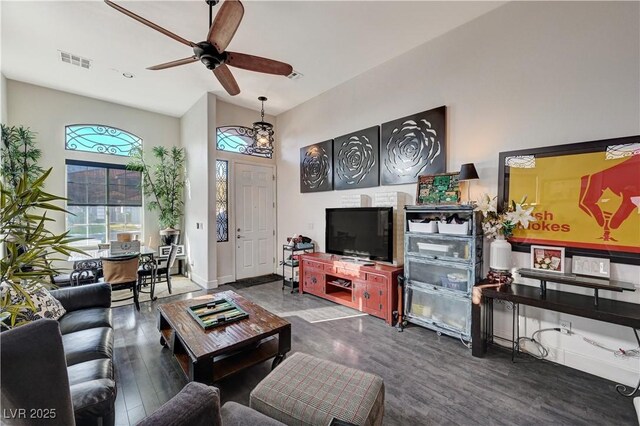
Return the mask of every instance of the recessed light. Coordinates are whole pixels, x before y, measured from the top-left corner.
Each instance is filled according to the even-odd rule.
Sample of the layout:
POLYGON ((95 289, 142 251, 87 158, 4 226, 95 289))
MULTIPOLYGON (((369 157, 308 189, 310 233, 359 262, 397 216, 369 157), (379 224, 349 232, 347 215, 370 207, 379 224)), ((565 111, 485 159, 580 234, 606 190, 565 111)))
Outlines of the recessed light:
POLYGON ((122 75, 126 78, 130 79, 134 77, 134 75, 130 73, 126 72, 123 72, 122 75))

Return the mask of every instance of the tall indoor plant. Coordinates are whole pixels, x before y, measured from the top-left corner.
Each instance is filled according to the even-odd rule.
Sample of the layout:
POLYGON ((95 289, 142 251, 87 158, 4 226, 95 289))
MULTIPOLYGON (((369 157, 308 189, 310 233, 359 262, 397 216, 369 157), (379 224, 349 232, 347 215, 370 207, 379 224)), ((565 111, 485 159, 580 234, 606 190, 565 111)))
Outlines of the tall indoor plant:
POLYGON ((141 147, 132 151, 132 159, 128 165, 128 169, 139 170, 142 174, 142 183, 145 196, 150 198, 146 203, 149 211, 159 211, 160 234, 165 245, 177 241, 179 233, 178 227, 182 218, 184 205, 183 194, 185 179, 185 154, 183 148, 173 147, 169 149, 160 146, 156 146, 151 149, 156 163, 151 165, 146 160, 141 147))
POLYGON ((21 126, 8 126, 1 123, 2 144, 0 148, 0 155, 2 159, 1 174, 6 189, 15 192, 18 183, 23 176, 26 176, 27 182, 32 182, 42 175, 43 169, 38 165, 38 161, 41 156, 41 150, 36 147, 35 142, 35 133, 28 128, 21 126))
POLYGON ((82 252, 69 244, 77 239, 69 237, 68 232, 57 234, 47 229, 47 225, 55 220, 47 216, 51 212, 66 212, 65 209, 54 204, 64 198, 45 192, 43 186, 52 169, 50 169, 40 175, 32 179, 25 174, 15 182, 15 186, 8 187, 0 180, 0 244, 4 247, 5 255, 0 257, 0 318, 6 326, 12 327, 21 324, 21 318, 28 317, 27 312, 36 310, 30 296, 30 289, 37 285, 48 283, 50 276, 59 273, 52 265, 53 260, 65 260, 46 257, 54 252, 66 257, 72 252, 82 252))

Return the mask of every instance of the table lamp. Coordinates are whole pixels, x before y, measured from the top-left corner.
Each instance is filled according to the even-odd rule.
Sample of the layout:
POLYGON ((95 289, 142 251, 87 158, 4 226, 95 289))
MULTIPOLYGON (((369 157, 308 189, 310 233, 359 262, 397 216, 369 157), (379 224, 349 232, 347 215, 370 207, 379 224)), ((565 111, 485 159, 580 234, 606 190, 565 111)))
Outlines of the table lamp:
POLYGON ((459 181, 466 181, 467 191, 467 197, 466 203, 471 204, 470 196, 470 192, 471 180, 475 180, 479 179, 479 177, 475 167, 473 163, 465 163, 467 164, 462 164, 459 175, 459 181))

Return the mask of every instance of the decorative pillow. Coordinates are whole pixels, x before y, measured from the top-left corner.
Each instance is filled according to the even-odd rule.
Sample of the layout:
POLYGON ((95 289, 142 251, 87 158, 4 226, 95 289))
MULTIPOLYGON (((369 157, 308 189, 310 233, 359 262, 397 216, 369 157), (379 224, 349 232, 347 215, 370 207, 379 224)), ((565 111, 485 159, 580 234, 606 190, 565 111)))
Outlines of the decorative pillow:
MULTIPOLYGON (((28 309, 23 309, 18 317, 18 320, 27 321, 32 321, 44 318, 57 320, 63 316, 66 312, 61 303, 55 298, 51 294, 42 284, 36 284, 25 288, 25 290, 30 296, 32 302, 35 307, 35 312, 28 309)), ((2 283, 0 286, 0 295, 3 299, 8 291, 10 295, 11 304, 25 304, 25 297, 21 294, 16 292, 12 286, 7 283, 2 283)))

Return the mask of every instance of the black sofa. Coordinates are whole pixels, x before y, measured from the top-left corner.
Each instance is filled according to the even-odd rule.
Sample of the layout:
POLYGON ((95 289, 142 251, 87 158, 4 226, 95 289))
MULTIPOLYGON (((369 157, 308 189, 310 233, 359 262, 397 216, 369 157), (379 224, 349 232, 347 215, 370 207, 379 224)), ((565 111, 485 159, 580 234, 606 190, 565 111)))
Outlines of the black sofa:
MULTIPOLYGON (((88 372, 85 381, 73 384, 79 376, 73 377, 71 371, 74 366, 64 369, 66 355, 59 323, 46 318, 0 334, 0 352, 2 381, 1 404, 3 408, 0 424, 37 426, 52 425, 96 424, 101 414, 105 425, 114 423, 112 399, 116 398, 112 379, 90 379, 98 371, 87 365, 81 367, 88 372)), ((219 389, 191 381, 181 392, 141 422, 137 426, 237 426, 255 425, 266 426, 283 426, 283 424, 248 407, 229 401, 221 407, 219 389)))
MULTIPOLYGON (((113 363, 113 351, 114 339, 111 308, 111 286, 105 282, 80 286, 63 288, 51 291, 52 295, 61 302, 67 313, 58 320, 66 362, 70 392, 76 425, 113 425, 115 420, 115 410, 116 388, 113 363)), ((42 351, 43 347, 34 342, 35 348, 42 351)))

